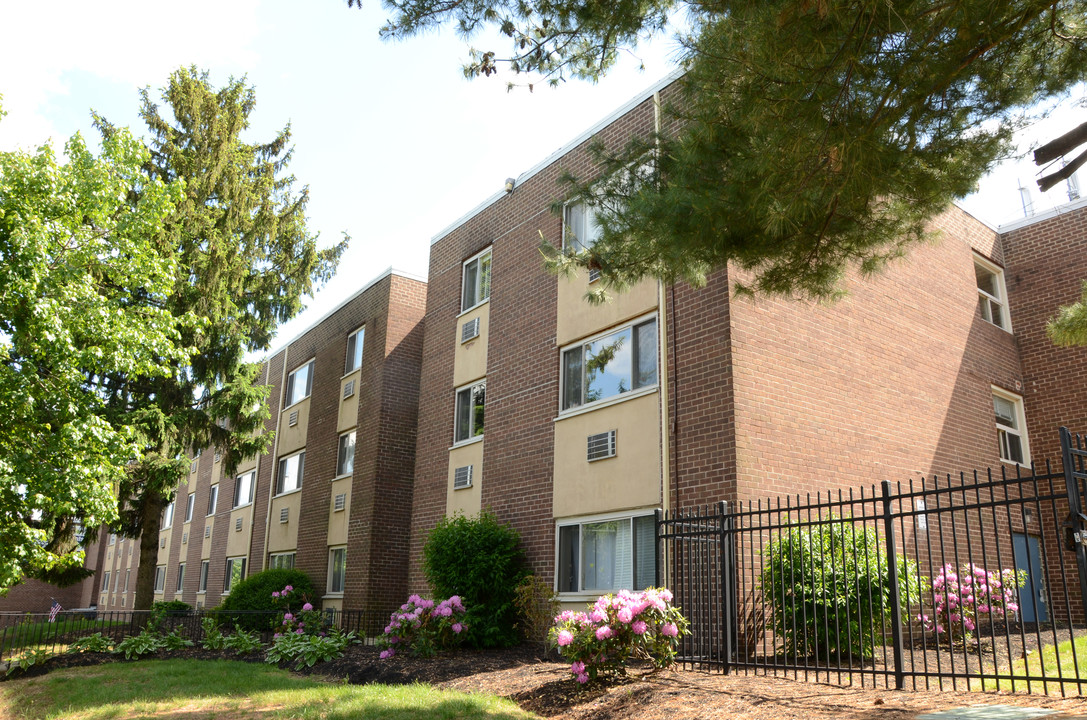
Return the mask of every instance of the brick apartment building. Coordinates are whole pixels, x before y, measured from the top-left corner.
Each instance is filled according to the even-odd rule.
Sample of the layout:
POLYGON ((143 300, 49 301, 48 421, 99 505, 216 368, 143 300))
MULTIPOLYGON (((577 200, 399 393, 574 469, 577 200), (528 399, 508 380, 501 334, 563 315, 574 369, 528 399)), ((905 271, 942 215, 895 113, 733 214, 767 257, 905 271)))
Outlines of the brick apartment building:
MULTIPOLYGON (((671 90, 665 83, 642 94, 438 235, 432 242, 428 283, 388 272, 265 361, 277 446, 224 478, 212 452, 200 454, 161 534, 156 598, 214 607, 232 582, 260 568, 285 565, 304 569, 322 591, 324 607, 383 608, 400 603, 408 590, 425 590, 418 563, 425 536, 443 515, 489 509, 519 530, 533 569, 570 602, 654 581, 654 510, 865 485, 978 468, 1010 468, 1059 457, 1057 427, 1087 430, 1087 387, 1075 380, 1087 364, 1087 350, 1058 348, 1045 337, 1044 324, 1058 306, 1077 300, 1087 271, 1087 202, 1083 201, 994 230, 955 206, 931 223, 937 236, 873 279, 849 278, 849 296, 830 305, 735 295, 730 286, 739 275, 732 267, 715 273, 703 289, 645 281, 600 307, 582 300, 594 277, 556 278, 543 270, 538 243, 592 242, 592 209, 574 203, 552 212, 565 195, 557 180, 566 171, 589 178, 594 170, 587 146, 594 138, 614 145, 659 123, 658 98, 671 90), (354 445, 353 468, 343 466, 350 445, 354 445), (351 363, 362 346, 361 369, 351 363)), ((98 570, 79 602, 109 609, 132 607, 134 541, 104 538, 88 548, 88 565, 98 570)))

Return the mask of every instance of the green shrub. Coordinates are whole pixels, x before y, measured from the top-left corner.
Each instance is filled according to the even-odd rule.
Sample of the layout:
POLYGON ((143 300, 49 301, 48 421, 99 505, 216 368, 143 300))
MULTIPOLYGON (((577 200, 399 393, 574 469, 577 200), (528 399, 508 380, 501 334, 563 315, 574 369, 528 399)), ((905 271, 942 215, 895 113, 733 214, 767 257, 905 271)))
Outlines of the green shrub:
POLYGON ((530 575, 522 579, 516 589, 514 601, 519 617, 517 626, 525 641, 547 644, 549 633, 560 606, 554 590, 551 585, 535 575, 530 575))
MULTIPOLYGON (((890 626, 891 616, 889 570, 884 546, 875 529, 847 519, 816 526, 790 527, 764 551, 765 567, 761 576, 762 592, 772 608, 770 624, 777 636, 783 639, 785 654, 803 657, 871 659, 877 640, 882 640, 882 628, 890 626)), ((920 598, 928 582, 919 576, 916 563, 899 557, 897 563, 901 597, 905 598, 908 585, 910 598, 920 598)))
POLYGON ((67 652, 71 653, 90 652, 110 652, 113 647, 112 640, 100 632, 79 638, 70 643, 67 652))
POLYGON ((479 647, 511 646, 519 641, 516 629, 517 609, 514 603, 518 585, 526 574, 524 554, 519 545, 519 535, 511 526, 500 523, 492 513, 484 511, 478 517, 468 518, 462 515, 442 519, 427 537, 423 552, 423 570, 434 597, 445 598, 459 595, 467 609, 467 644, 479 647))
POLYGON ((276 628, 280 620, 278 600, 271 594, 280 592, 287 585, 293 586, 300 597, 312 597, 316 595, 313 584, 308 575, 299 570, 274 568, 259 572, 235 584, 226 600, 212 611, 220 623, 235 625, 247 630, 263 631, 276 628), (269 613, 255 615, 246 613, 269 613))
POLYGON ((162 629, 162 622, 165 617, 183 617, 192 613, 192 606, 180 600, 173 600, 171 601, 157 601, 152 603, 148 623, 152 627, 157 630, 162 629))
POLYGON ((218 622, 215 617, 206 617, 201 620, 202 631, 203 635, 201 642, 202 647, 208 650, 217 651, 226 648, 226 637, 221 633, 218 622))

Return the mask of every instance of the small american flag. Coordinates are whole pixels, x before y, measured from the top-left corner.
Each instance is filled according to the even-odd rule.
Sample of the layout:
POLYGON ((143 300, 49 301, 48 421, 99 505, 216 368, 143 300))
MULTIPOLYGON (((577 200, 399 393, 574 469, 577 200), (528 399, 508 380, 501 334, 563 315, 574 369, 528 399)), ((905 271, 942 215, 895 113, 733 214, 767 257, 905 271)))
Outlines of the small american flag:
POLYGON ((55 622, 56 617, 58 613, 62 610, 62 606, 58 601, 54 600, 49 612, 49 622, 51 623, 55 622))

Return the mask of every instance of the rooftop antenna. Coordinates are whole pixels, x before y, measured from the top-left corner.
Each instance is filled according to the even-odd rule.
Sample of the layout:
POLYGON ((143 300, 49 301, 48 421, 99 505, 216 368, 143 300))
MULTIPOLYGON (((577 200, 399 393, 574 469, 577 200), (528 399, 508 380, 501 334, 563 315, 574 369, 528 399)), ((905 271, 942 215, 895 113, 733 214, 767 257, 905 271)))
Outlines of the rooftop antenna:
POLYGON ((1019 186, 1018 188, 1025 217, 1030 217, 1034 214, 1033 201, 1029 187, 1025 187, 1020 179, 1018 182, 1019 186))

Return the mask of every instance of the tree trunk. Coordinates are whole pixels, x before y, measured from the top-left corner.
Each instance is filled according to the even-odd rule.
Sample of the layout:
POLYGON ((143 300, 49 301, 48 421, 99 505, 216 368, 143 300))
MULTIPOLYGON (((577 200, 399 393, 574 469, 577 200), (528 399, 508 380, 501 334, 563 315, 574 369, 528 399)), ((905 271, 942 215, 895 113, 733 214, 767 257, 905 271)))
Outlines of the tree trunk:
POLYGON ((162 496, 157 493, 150 493, 140 498, 140 506, 141 526, 139 563, 136 580, 136 589, 133 610, 149 610, 153 601, 155 576, 156 572, 162 509, 166 506, 162 496))

